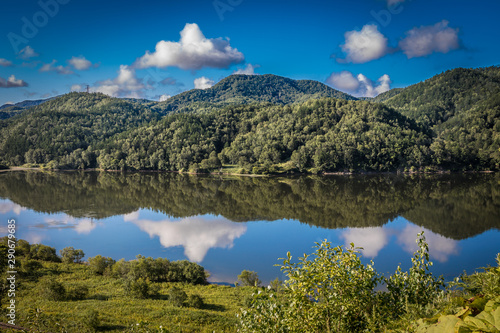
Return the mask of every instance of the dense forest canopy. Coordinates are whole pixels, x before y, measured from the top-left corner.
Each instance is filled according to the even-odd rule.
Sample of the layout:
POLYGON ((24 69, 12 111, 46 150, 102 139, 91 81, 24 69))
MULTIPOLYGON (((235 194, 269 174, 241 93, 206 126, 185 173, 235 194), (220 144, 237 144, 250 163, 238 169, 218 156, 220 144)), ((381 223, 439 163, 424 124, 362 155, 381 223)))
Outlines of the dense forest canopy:
POLYGON ((192 90, 173 97, 164 102, 112 98, 102 94, 71 93, 30 108, 3 114, 7 119, 0 120, 0 166, 38 165, 53 169, 164 170, 169 171, 218 172, 229 166, 239 173, 304 173, 382 171, 498 170, 500 166, 500 67, 477 69, 453 69, 405 89, 395 89, 370 100, 359 100, 314 81, 288 79, 273 75, 232 75, 207 90, 192 90))

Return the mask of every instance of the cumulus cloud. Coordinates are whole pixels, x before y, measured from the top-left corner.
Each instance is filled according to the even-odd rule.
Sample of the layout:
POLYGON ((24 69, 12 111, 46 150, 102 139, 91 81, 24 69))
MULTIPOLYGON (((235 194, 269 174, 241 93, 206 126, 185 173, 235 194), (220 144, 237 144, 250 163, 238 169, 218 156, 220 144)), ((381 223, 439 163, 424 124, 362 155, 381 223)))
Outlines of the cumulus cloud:
POLYGON ((202 76, 203 77, 197 78, 194 81, 195 89, 207 89, 213 86, 215 83, 214 81, 206 77, 202 76))
POLYGON ((387 230, 381 227, 380 228, 376 228, 350 228, 341 234, 341 237, 345 239, 345 246, 348 247, 350 243, 354 243, 355 245, 364 248, 361 251, 364 256, 372 258, 376 257, 381 249, 383 249, 387 244, 389 239, 387 230))
POLYGON ((79 70, 87 70, 93 66, 91 62, 84 57, 83 56, 75 57, 73 56, 68 62, 74 69, 79 70))
POLYGON ((6 60, 8 59, 0 58, 0 66, 7 67, 14 65, 11 63, 13 62, 6 60))
POLYGON ((161 41, 156 44, 155 52, 151 53, 148 50, 145 55, 137 59, 135 63, 135 67, 139 68, 158 67, 162 68, 169 67, 177 67, 183 69, 198 70, 205 67, 220 68, 227 68, 233 64, 244 62, 244 55, 236 49, 231 47, 229 41, 221 38, 209 39, 205 37, 197 24, 189 24, 188 22, 180 33, 181 37, 179 42, 165 41, 161 41))
POLYGON ((148 233, 150 237, 158 236, 161 244, 165 247, 183 246, 185 255, 193 262, 202 262, 210 248, 232 248, 235 239, 239 238, 246 232, 247 228, 244 224, 232 222, 224 218, 219 218, 207 220, 202 217, 190 217, 177 221, 164 220, 160 221, 143 220, 139 219, 138 214, 133 213, 124 217, 124 221, 129 221, 135 224, 142 230, 148 233))
POLYGON ((169 95, 163 94, 165 95, 161 95, 159 99, 160 102, 163 102, 169 99, 170 97, 171 99, 171 95, 169 95))
POLYGON ((391 81, 389 75, 385 74, 380 77, 375 83, 364 75, 363 74, 359 74, 355 77, 351 72, 345 71, 338 73, 332 73, 325 81, 336 89, 343 91, 358 97, 374 97, 381 93, 388 91, 390 88, 391 81))
POLYGON ((391 81, 389 75, 385 74, 378 79, 376 85, 372 80, 368 79, 365 75, 359 73, 358 78, 359 82, 360 80, 361 85, 364 89, 363 96, 368 97, 374 97, 386 91, 390 90, 390 85, 391 81))
POLYGON ((56 66, 54 65, 58 62, 54 59, 51 63, 45 64, 38 70, 41 72, 54 72, 61 75, 67 75, 74 74, 74 73, 69 67, 65 67, 61 65, 56 66))
POLYGON ((40 55, 36 52, 35 52, 33 48, 32 48, 28 45, 20 51, 19 50, 18 57, 24 60, 28 60, 31 58, 37 57, 40 55))
POLYGON ((134 69, 126 65, 121 65, 116 78, 98 82, 97 87, 92 89, 94 91, 99 92, 115 97, 124 97, 139 98, 143 97, 143 92, 147 87, 143 83, 141 79, 137 78, 136 73, 134 69))
POLYGON ((29 84, 20 79, 16 79, 15 75, 11 75, 7 80, 1 77, 0 78, 0 88, 10 88, 23 87, 27 87, 28 85, 29 84))
POLYGON ((345 33, 345 44, 341 45, 342 50, 346 53, 346 58, 341 60, 342 61, 356 63, 365 63, 369 61, 381 58, 389 52, 388 41, 386 37, 378 31, 377 25, 373 24, 371 25, 366 25, 359 31, 353 30, 345 33))
POLYGON ((360 83, 353 75, 350 71, 343 71, 339 73, 333 73, 327 78, 326 82, 331 85, 337 89, 344 91, 350 92, 354 92, 358 90, 360 83))
POLYGON ((459 47, 458 29, 455 29, 448 27, 449 21, 444 20, 432 26, 423 26, 419 28, 416 27, 406 32, 406 36, 399 44, 400 49, 406 54, 408 58, 420 57, 428 55, 434 52, 447 53, 452 50, 458 49, 459 47))
POLYGON ((243 68, 241 68, 233 72, 233 74, 239 74, 252 75, 256 75, 255 70, 255 69, 260 67, 260 65, 257 65, 247 64, 247 66, 243 68))

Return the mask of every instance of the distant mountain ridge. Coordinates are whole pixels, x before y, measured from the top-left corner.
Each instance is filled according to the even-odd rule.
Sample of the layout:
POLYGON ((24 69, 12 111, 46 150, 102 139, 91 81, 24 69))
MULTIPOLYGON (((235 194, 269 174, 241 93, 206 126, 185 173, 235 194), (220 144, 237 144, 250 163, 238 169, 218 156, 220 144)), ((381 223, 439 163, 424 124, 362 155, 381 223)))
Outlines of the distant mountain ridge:
POLYGON ((0 120, 9 118, 21 113, 22 112, 27 109, 44 103, 58 97, 52 97, 47 99, 31 100, 27 100, 23 101, 13 104, 5 104, 1 106, 0 107, 0 120))
POLYGON ((195 89, 184 92, 174 96, 163 102, 157 103, 154 108, 160 111, 167 112, 177 111, 183 107, 194 103, 217 104, 246 104, 267 102, 275 104, 287 104, 304 102, 310 99, 317 99, 325 97, 337 98, 347 100, 356 100, 358 99, 350 95, 334 89, 320 82, 312 80, 295 80, 271 74, 253 75, 234 74, 223 79, 209 89, 195 89))
POLYGON ((5 104, 1 106, 0 105, 0 110, 5 109, 3 108, 15 107, 24 109, 39 105, 45 102, 55 98, 60 97, 58 96, 56 97, 51 97, 46 99, 32 100, 27 100, 12 104, 5 104))

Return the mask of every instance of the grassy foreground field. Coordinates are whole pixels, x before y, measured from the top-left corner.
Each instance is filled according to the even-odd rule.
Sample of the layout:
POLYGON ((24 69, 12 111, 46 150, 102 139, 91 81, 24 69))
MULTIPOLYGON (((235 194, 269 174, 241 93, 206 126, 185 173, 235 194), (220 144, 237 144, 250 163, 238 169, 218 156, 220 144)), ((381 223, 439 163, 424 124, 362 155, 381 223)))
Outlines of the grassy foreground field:
POLYGON ((118 279, 108 276, 96 275, 91 268, 84 264, 71 264, 43 262, 43 267, 37 270, 37 275, 44 277, 38 279, 32 278, 23 280, 21 288, 16 295, 17 306, 16 311, 16 325, 45 332, 91 332, 95 331, 120 332, 235 332, 237 321, 236 314, 244 304, 245 298, 252 293, 253 288, 247 287, 232 288, 228 286, 210 285, 195 285, 180 283, 157 283, 160 287, 158 295, 147 299, 143 299, 127 296, 122 282, 118 279), (88 288, 88 294, 81 300, 70 300, 56 301, 47 299, 43 283, 49 279, 60 283, 68 290, 75 290, 84 287, 88 288), (168 299, 168 291, 175 286, 184 290, 188 296, 195 294, 201 296, 204 304, 199 308, 193 308, 188 306, 178 307, 171 304, 168 299), (97 324, 93 322, 97 316, 97 324))

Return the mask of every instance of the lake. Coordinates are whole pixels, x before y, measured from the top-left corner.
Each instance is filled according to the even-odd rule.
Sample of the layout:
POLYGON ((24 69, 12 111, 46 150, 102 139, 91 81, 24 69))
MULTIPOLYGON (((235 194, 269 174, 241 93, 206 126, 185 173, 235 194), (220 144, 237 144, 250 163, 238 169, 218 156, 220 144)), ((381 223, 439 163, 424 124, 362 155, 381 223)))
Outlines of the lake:
POLYGON ((170 173, 55 172, 14 171, 0 173, 0 195, 1 237, 7 234, 7 220, 14 217, 17 226, 16 235, 33 243, 42 243, 60 249, 69 246, 83 250, 87 258, 99 254, 117 259, 134 259, 137 254, 174 260, 186 259, 199 263, 210 272, 209 281, 215 283, 234 283, 242 269, 257 271, 264 284, 277 277, 284 278, 277 265, 289 250, 294 258, 313 252, 314 243, 326 239, 336 245, 347 245, 352 242, 361 248, 364 263, 372 259, 379 273, 393 273, 399 263, 406 270, 411 264, 410 258, 417 247, 415 241, 417 233, 423 230, 429 244, 434 273, 445 277, 448 281, 466 271, 470 273, 477 268, 495 264, 495 256, 500 250, 500 174, 389 175, 375 175, 275 177, 263 178, 228 176, 199 176, 170 173))

